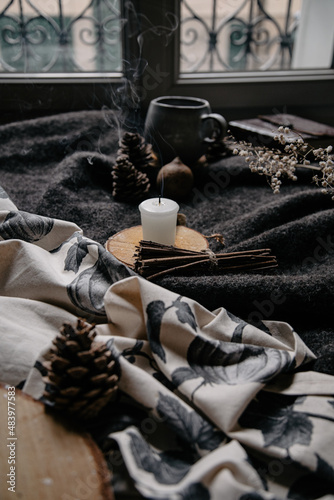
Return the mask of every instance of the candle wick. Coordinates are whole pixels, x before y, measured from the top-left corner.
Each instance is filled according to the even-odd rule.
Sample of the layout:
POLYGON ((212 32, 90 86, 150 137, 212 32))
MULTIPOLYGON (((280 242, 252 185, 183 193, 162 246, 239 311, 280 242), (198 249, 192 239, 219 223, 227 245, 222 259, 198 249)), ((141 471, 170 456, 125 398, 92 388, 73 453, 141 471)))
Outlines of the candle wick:
POLYGON ((159 195, 159 206, 161 203, 161 195, 159 195))

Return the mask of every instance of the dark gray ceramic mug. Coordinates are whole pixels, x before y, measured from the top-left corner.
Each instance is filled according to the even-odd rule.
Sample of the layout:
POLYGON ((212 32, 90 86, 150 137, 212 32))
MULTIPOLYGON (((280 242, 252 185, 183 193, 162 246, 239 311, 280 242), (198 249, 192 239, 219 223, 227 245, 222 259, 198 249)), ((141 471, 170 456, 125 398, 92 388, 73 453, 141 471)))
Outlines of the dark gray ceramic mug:
POLYGON ((170 96, 163 96, 152 100, 149 106, 145 122, 145 129, 144 133, 146 140, 152 144, 155 151, 160 157, 161 163, 165 164, 169 162, 177 156, 187 165, 191 166, 197 160, 205 153, 209 145, 222 139, 226 133, 227 124, 225 118, 219 114, 211 112, 210 104, 207 100, 194 97, 170 96))

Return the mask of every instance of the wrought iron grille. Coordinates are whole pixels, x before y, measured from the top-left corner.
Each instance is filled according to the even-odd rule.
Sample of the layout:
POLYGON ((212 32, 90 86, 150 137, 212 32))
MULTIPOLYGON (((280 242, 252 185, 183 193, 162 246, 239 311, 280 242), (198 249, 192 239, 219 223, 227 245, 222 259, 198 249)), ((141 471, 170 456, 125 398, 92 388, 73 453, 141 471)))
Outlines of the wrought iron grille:
POLYGON ((121 71, 121 38, 122 20, 120 16, 120 0, 0 0, 0 71, 4 72, 43 73, 50 72, 54 73, 81 72, 106 72, 121 71))
POLYGON ((300 0, 231 0, 204 2, 197 0, 181 0, 181 30, 180 63, 181 73, 234 71, 280 69, 289 69, 291 64, 294 42, 299 19, 300 0))

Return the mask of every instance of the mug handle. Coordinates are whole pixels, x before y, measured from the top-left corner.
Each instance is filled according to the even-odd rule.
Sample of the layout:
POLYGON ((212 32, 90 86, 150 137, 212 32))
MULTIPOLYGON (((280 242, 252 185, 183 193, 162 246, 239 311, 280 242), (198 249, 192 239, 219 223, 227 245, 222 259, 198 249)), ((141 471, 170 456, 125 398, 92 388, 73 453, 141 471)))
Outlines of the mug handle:
POLYGON ((225 119, 222 115, 215 113, 212 113, 208 114, 202 115, 201 119, 203 122, 210 119, 214 120, 218 126, 219 132, 218 136, 214 138, 206 137, 203 140, 203 142, 211 144, 212 143, 220 141, 225 136, 227 129, 227 123, 225 119))

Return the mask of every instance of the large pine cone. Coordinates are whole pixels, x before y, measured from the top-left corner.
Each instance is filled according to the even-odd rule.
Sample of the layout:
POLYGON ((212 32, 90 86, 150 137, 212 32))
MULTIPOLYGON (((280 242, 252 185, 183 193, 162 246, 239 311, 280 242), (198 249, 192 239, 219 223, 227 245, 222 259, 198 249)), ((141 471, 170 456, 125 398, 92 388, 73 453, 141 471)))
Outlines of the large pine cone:
POLYGON ((83 319, 78 319, 77 324, 74 328, 70 323, 64 323, 59 334, 53 341, 50 360, 43 363, 48 373, 43 379, 46 384, 44 394, 44 401, 57 410, 63 410, 84 420, 94 417, 102 410, 104 406, 116 396, 118 376, 116 370, 115 360, 105 343, 95 341, 96 332, 93 325, 86 323, 83 319))
POLYGON ((147 143, 141 135, 137 133, 125 132, 122 138, 119 143, 120 147, 118 151, 118 155, 128 155, 129 161, 133 164, 135 168, 143 172, 147 171, 152 167, 157 167, 157 158, 155 154, 152 149, 152 145, 147 143))
POLYGON ((120 201, 136 203, 144 199, 150 188, 150 183, 146 174, 137 170, 129 160, 127 155, 121 155, 117 157, 112 173, 113 181, 113 195, 116 201, 120 201))

